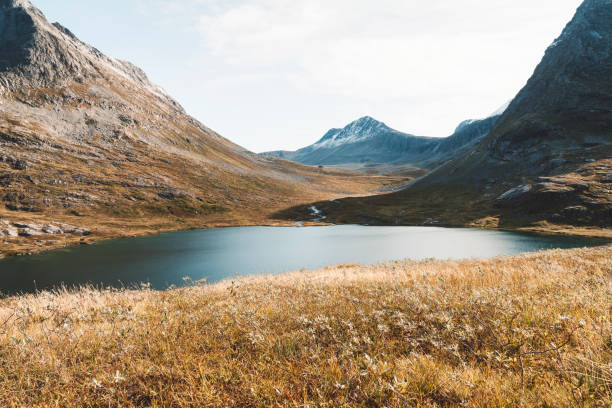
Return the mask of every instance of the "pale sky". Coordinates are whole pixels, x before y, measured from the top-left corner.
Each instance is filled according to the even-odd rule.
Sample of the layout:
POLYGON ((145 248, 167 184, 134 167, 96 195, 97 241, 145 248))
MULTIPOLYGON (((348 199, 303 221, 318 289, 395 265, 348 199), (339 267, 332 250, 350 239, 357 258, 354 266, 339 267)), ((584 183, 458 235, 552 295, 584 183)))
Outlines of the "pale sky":
POLYGON ((131 61, 145 70, 150 78, 181 103, 191 115, 229 139, 255 152, 303 147, 316 141, 331 127, 341 127, 362 116, 371 116, 398 130, 423 136, 447 136, 465 119, 486 117, 514 96, 525 84, 546 50, 573 15, 582 0, 187 0, 32 0, 51 21, 59 21, 83 40, 111 56, 131 61))

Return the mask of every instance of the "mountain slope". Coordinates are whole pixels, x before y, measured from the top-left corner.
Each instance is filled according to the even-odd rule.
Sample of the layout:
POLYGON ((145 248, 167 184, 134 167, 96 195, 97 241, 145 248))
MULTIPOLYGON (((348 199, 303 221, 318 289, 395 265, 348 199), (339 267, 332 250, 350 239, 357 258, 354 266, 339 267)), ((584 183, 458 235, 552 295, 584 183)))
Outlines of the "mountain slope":
MULTIPOLYGON (((612 224, 612 69, 612 0, 585 0, 558 39, 548 49, 533 75, 492 129, 477 145, 433 171, 402 192, 369 198, 349 199, 327 205, 328 218, 335 222, 360 222, 390 224, 435 224, 541 228, 548 229, 553 225, 610 228, 612 224)), ((297 208, 279 216, 300 213, 297 208)))
POLYGON ((449 137, 440 139, 440 143, 433 151, 438 153, 440 152, 449 153, 464 147, 476 144, 481 141, 482 138, 488 135, 498 122, 503 112, 503 109, 500 113, 496 113, 484 119, 472 120, 467 120, 463 122, 458 126, 453 134, 449 137))
POLYGON ((256 155, 230 142, 188 115, 177 102, 148 80, 144 72, 130 63, 107 57, 96 49, 78 40, 70 31, 58 24, 51 24, 28 0, 3 0, 0 4, 0 241, 3 245, 0 254, 35 246, 55 246, 81 239, 77 235, 59 233, 76 229, 56 226, 68 224, 92 231, 95 238, 205 225, 263 223, 271 211, 319 197, 367 193, 400 180, 355 177, 351 174, 318 170, 297 164, 256 155), (52 221, 56 227, 46 229, 52 221), (51 230, 59 234, 44 233, 51 230))

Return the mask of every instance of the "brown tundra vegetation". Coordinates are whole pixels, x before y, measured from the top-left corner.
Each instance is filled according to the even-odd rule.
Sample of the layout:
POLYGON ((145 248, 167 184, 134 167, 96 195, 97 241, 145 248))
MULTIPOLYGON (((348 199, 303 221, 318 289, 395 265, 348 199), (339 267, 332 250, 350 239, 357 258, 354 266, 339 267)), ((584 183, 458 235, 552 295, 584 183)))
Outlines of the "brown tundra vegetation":
POLYGON ((213 285, 196 283, 186 288, 157 292, 144 287, 137 290, 103 290, 83 288, 0 299, 0 407, 347 407, 612 407, 612 246, 591 249, 559 250, 485 260, 449 261, 401 261, 373 266, 347 265, 275 276, 242 278, 213 285))

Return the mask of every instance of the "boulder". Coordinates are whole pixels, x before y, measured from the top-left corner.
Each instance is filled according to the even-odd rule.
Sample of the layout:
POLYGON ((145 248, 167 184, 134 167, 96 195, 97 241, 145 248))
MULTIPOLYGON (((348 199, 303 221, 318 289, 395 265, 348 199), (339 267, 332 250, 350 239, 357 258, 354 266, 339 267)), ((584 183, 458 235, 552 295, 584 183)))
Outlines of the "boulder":
POLYGON ((89 230, 82 228, 76 228, 73 233, 78 234, 85 236, 87 236, 91 235, 91 232, 89 230))
POLYGON ((41 225, 37 224, 29 224, 17 222, 13 224, 15 227, 25 229, 29 229, 41 231, 43 227, 41 225))
POLYGON ((50 224, 43 227, 42 232, 46 234, 57 235, 63 234, 64 232, 62 229, 55 225, 50 224))
POLYGON ((20 234, 18 234, 18 230, 15 228, 8 226, 9 227, 4 227, 0 229, 0 235, 2 235, 10 237, 16 237, 20 234))
POLYGON ((19 230, 18 235, 23 237, 27 237, 38 236, 43 234, 42 231, 29 228, 24 228, 19 230))
POLYGON ((79 234, 85 236, 91 235, 90 231, 86 229, 77 227, 67 224, 62 224, 59 226, 63 231, 63 233, 68 234, 79 234))

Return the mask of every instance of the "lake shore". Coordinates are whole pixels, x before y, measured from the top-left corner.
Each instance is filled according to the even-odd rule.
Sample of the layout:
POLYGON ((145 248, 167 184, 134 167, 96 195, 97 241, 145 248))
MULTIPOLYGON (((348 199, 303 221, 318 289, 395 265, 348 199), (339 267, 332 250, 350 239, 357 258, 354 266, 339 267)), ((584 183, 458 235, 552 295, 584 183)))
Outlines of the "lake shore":
MULTIPOLYGON (((293 221, 263 217, 250 217, 234 216, 230 214, 222 217, 203 218, 183 218, 179 219, 159 218, 153 218, 145 222, 139 219, 115 219, 111 218, 102 221, 96 218, 85 217, 81 218, 70 217, 59 220, 69 223, 76 224, 91 230, 91 235, 84 236, 71 234, 61 235, 22 237, 4 237, 0 251, 0 259, 12 256, 25 256, 80 245, 90 245, 109 240, 123 238, 133 238, 154 235, 167 232, 230 227, 265 226, 294 227, 297 223, 301 226, 328 226, 332 224, 321 221, 293 221)), ((529 226, 519 226, 512 228, 500 228, 495 226, 457 223, 450 223, 438 226, 457 228, 473 228, 514 232, 524 232, 555 236, 570 236, 612 239, 612 229, 608 228, 586 227, 567 225, 557 225, 546 223, 529 226)), ((27 222, 44 223, 44 217, 37 217, 27 222)), ((391 226, 424 226, 424 223, 409 224, 391 226)))
POLYGON ((609 346, 612 336, 609 311, 612 289, 612 246, 587 249, 555 250, 510 257, 463 261, 404 261, 370 266, 346 265, 281 275, 234 279, 215 284, 159 292, 148 290, 93 290, 47 292, 0 300, 0 366, 0 401, 4 406, 95 405, 131 407, 142 406, 315 406, 323 404, 334 406, 514 406, 597 407, 612 404, 612 351, 609 346))

